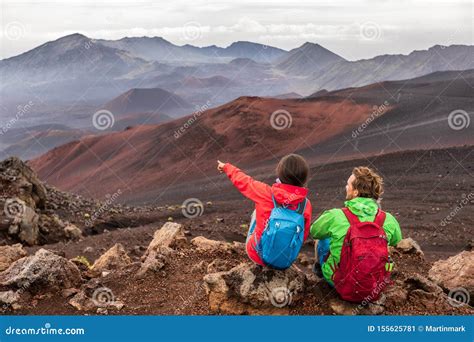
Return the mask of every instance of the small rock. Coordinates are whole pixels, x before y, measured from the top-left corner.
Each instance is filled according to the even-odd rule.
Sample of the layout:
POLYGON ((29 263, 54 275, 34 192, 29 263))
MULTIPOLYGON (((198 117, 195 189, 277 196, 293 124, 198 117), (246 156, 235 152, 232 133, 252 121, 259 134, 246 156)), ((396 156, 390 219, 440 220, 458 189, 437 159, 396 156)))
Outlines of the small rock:
POLYGON ((15 303, 20 299, 20 294, 19 296, 18 292, 10 291, 3 291, 1 292, 0 293, 0 307, 3 306, 10 306, 15 303))
POLYGON ((313 264, 313 260, 308 255, 304 254, 300 254, 298 257, 299 262, 304 266, 312 265, 313 264))
POLYGON ((131 259, 125 250, 122 244, 118 243, 112 247, 105 253, 96 260, 92 267, 94 271, 102 272, 106 271, 123 269, 132 263, 131 259))
POLYGON ((76 226, 72 224, 69 224, 64 228, 64 232, 67 238, 77 240, 81 238, 82 236, 82 231, 76 226))
POLYGON ((23 242, 29 245, 34 245, 38 244, 39 232, 39 228, 38 224, 39 220, 39 215, 31 208, 26 206, 19 225, 19 229, 18 238, 23 242))
POLYGON ((69 288, 67 289, 63 289, 61 292, 61 294, 63 298, 67 298, 71 297, 80 291, 76 288, 69 288))
POLYGON ((215 273, 225 271, 229 269, 229 267, 228 262, 222 259, 217 259, 213 261, 207 266, 207 273, 215 273))
POLYGON ((429 271, 429 278, 433 280, 437 284, 448 291, 454 291, 462 289, 469 293, 470 303, 472 304, 474 300, 474 251, 464 251, 445 260, 437 260, 429 271))
POLYGON ((182 241, 186 239, 184 235, 183 226, 177 223, 167 222, 158 230, 154 234, 153 239, 150 243, 145 253, 142 257, 143 264, 137 274, 138 277, 142 277, 149 271, 155 272, 163 268, 169 256, 174 252, 172 248, 178 244, 177 241, 182 241))
POLYGON ((227 250, 230 248, 230 244, 225 242, 215 240, 211 240, 206 238, 202 236, 198 236, 191 240, 191 244, 198 248, 199 249, 207 251, 216 250, 216 249, 227 250))
POLYGON ((101 308, 103 307, 99 308, 98 308, 96 312, 98 313, 96 314, 102 314, 106 315, 108 314, 108 310, 105 308, 101 308))
POLYGON ((419 245, 416 241, 411 238, 405 238, 407 239, 402 239, 396 246, 396 250, 397 250, 403 253, 412 254, 423 256, 424 254, 419 245))
POLYGON ((0 246, 0 272, 3 271, 9 267, 12 263, 21 258, 26 256, 27 252, 24 250, 22 245, 20 244, 13 244, 15 245, 7 246, 0 246))
POLYGON ((93 247, 89 246, 87 247, 85 247, 83 251, 83 253, 92 253, 94 251, 93 247))

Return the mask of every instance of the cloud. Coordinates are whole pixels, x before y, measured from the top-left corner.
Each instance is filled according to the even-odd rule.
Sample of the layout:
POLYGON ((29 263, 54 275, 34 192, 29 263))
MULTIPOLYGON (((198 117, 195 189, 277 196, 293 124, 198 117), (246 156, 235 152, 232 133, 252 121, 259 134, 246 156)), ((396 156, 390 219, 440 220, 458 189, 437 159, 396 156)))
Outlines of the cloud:
POLYGON ((288 49, 294 48, 307 41, 321 43, 346 57, 357 58, 367 58, 382 53, 406 53, 414 49, 426 48, 435 44, 472 44, 472 2, 464 0, 440 1, 386 0, 345 0, 323 1, 303 0, 296 2, 284 0, 242 0, 236 1, 212 0, 194 0, 191 6, 189 1, 181 0, 168 1, 132 0, 52 0, 47 2, 27 0, 1 0, 3 13, 0 35, 0 58, 12 56, 68 33, 79 32, 92 38, 119 39, 125 36, 160 36, 176 44, 191 43, 183 37, 183 31, 189 22, 197 23, 200 33, 192 43, 199 46, 214 45, 226 46, 237 40, 253 41, 288 49), (5 39, 5 30, 10 23, 9 32, 19 39, 11 40, 5 39), (367 23, 375 23, 376 32, 361 29, 367 23), (373 36, 377 39, 366 39, 373 36))

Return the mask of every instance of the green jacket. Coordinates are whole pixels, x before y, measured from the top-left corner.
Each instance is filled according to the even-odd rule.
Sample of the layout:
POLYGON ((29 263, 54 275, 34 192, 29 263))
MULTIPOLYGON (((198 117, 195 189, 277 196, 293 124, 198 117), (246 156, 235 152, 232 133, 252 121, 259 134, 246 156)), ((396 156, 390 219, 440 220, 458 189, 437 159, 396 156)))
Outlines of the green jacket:
MULTIPOLYGON (((349 227, 349 223, 341 209, 332 209, 324 212, 321 215, 312 225, 310 231, 312 238, 320 240, 330 238, 330 256, 322 266, 323 275, 328 282, 332 284, 332 271, 330 265, 338 265, 340 260, 340 256, 343 242, 349 227)), ((358 216, 359 220, 363 222, 374 221, 378 209, 378 205, 374 199, 358 197, 345 202, 345 206, 353 213, 358 216)), ((387 213, 383 228, 387 236, 388 242, 391 246, 396 245, 402 238, 400 227, 396 219, 391 214, 387 213)))

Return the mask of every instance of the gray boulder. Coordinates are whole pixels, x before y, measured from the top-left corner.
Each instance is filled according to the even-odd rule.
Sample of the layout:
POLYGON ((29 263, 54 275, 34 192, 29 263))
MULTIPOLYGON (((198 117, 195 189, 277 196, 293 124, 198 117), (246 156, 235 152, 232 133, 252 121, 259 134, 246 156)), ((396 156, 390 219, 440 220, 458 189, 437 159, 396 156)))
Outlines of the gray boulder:
POLYGON ((306 284, 306 278, 303 272, 302 272, 294 266, 284 271, 280 271, 262 267, 254 264, 243 263, 228 271, 208 274, 204 278, 209 298, 209 304, 211 311, 223 314, 287 314, 289 311, 289 307, 300 301, 305 290, 306 284))
POLYGON ((34 255, 22 258, 16 261, 7 269, 0 274, 0 285, 32 292, 36 292, 43 289, 49 289, 47 290, 70 288, 80 284, 82 280, 79 269, 71 262, 67 259, 44 249, 40 249, 34 255))

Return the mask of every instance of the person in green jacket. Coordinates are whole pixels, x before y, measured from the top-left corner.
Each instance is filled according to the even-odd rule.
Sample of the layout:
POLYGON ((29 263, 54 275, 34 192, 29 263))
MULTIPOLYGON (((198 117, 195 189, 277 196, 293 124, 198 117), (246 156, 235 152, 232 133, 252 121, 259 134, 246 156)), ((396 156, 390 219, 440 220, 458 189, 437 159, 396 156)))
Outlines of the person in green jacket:
MULTIPOLYGON (((350 225, 345 215, 341 209, 332 209, 323 212, 320 216, 311 226, 310 233, 313 238, 319 240, 316 248, 317 258, 313 269, 316 274, 325 278, 332 286, 333 269, 339 264, 343 242, 350 225)), ((379 206, 378 201, 383 192, 383 180, 378 174, 368 167, 355 167, 347 182, 345 206, 358 217, 361 222, 374 221, 379 206)), ((387 236, 388 244, 392 246, 397 244, 402 238, 400 227, 396 219, 390 214, 386 212, 386 218, 383 227, 387 236)))

